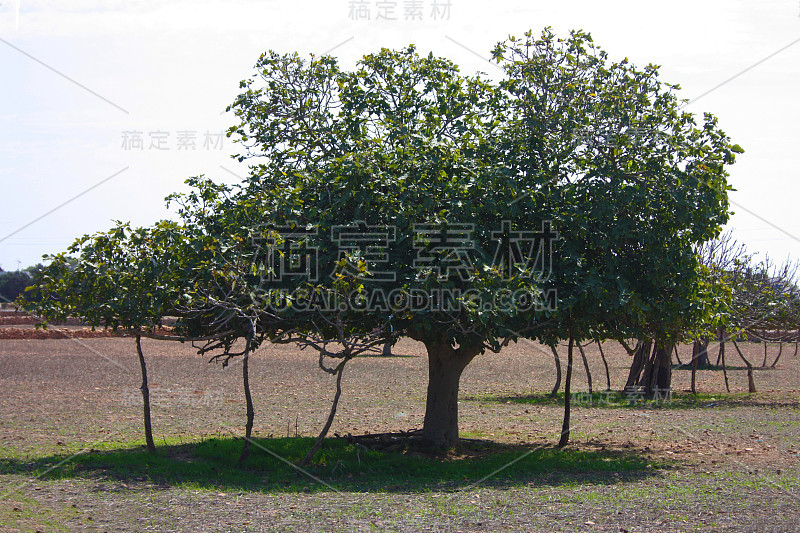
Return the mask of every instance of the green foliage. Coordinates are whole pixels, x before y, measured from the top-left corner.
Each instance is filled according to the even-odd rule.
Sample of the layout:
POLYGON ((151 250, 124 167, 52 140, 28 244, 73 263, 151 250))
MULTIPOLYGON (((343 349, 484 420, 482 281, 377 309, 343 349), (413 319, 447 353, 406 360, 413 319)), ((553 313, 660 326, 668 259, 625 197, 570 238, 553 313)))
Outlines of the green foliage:
POLYGON ((63 253, 47 257, 49 264, 35 272, 33 292, 37 298, 22 298, 22 305, 47 321, 62 321, 69 317, 77 317, 94 327, 136 330, 157 328, 162 317, 171 313, 179 299, 187 274, 180 270, 180 247, 182 234, 174 223, 162 222, 150 228, 131 229, 129 225, 118 222, 113 229, 90 236, 85 235, 72 244, 68 251, 78 258, 63 253))
POLYGON ((716 235, 729 216, 725 165, 733 163, 735 154, 740 152, 717 127, 717 119, 707 113, 699 127, 693 115, 681 110, 681 101, 673 94, 678 87, 658 81, 658 68, 652 65, 639 70, 627 61, 613 62, 582 32, 572 32, 568 38, 558 39, 547 29, 538 40, 530 34, 498 45, 493 54, 509 75, 501 85, 512 98, 507 153, 514 166, 515 191, 523 198, 516 207, 551 217, 560 234, 552 282, 559 292, 559 324, 551 338, 565 338, 569 329, 579 338, 613 337, 669 338, 705 318, 709 294, 693 246, 716 235))
POLYGON ((715 236, 728 218, 727 167, 743 149, 731 143, 710 113, 700 120, 682 109, 676 86, 659 81, 657 66, 635 67, 625 59, 614 63, 583 31, 558 39, 548 28, 537 38, 530 33, 497 45, 492 55, 506 74, 500 82, 462 74, 452 62, 432 55, 420 56, 413 46, 366 55, 352 71, 343 70, 333 57, 263 54, 231 107, 238 121, 228 132, 244 149, 237 159, 251 163, 248 178, 234 187, 216 184, 202 176, 188 180, 193 191, 168 198, 177 204, 180 220, 134 230, 123 224, 108 232, 81 238, 69 251, 77 257, 56 256, 36 278, 43 302, 30 306, 48 318, 76 315, 96 325, 137 329, 155 326, 165 313, 180 316, 179 330, 190 335, 226 335, 219 346, 229 351, 235 338, 247 337, 252 346, 290 332, 296 339, 361 343, 402 331, 418 340, 468 348, 473 353, 499 349, 501 342, 527 337, 551 343, 563 338, 672 338, 693 325, 707 323, 716 311, 710 303, 716 292, 693 247, 715 236), (559 236, 544 272, 524 261, 502 271, 496 263, 501 223, 515 230, 538 230, 551 221, 559 236), (417 231, 421 223, 443 232, 459 224, 471 225, 469 259, 462 270, 448 270, 449 251, 437 249, 417 231), (341 249, 335 238, 336 227, 393 228, 393 238, 376 250, 341 249), (455 308, 400 308, 372 300, 378 292, 407 294, 455 294, 455 308), (313 251, 319 276, 280 276, 276 264, 313 251), (544 295, 555 294, 555 306, 491 305, 498 294, 527 293, 529 303, 544 295), (325 299, 370 305, 321 306, 325 299), (393 280, 379 279, 380 270, 392 270, 393 280), (286 228, 304 237, 289 243, 286 228), (428 254, 420 269, 420 253, 428 254))

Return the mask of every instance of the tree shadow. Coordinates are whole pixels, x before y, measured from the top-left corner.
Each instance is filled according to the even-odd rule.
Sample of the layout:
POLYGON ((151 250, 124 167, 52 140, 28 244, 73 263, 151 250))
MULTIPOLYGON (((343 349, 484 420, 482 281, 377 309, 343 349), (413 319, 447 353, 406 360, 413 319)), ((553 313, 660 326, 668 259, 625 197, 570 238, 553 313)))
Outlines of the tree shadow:
MULTIPOLYGON (((591 393, 579 392, 571 394, 571 409, 587 408, 642 410, 676 410, 701 409, 717 407, 765 406, 772 407, 797 407, 800 402, 794 398, 784 399, 773 397, 756 397, 746 392, 716 393, 692 393, 688 391, 673 391, 670 395, 652 399, 619 391, 601 391, 591 393)), ((463 401, 476 401, 503 404, 508 403, 564 407, 564 393, 558 393, 554 396, 543 393, 526 395, 483 395, 462 397, 463 401)))
POLYGON ((224 491, 291 492, 330 492, 416 493, 432 491, 458 491, 477 485, 504 488, 519 486, 555 486, 574 483, 606 485, 633 482, 659 475, 659 470, 670 468, 672 464, 650 460, 640 449, 606 449, 571 447, 560 449, 548 444, 539 445, 503 444, 487 441, 470 440, 444 455, 435 456, 412 448, 389 452, 374 451, 342 439, 328 439, 311 465, 301 468, 296 466, 314 441, 311 437, 252 439, 250 458, 241 466, 237 461, 244 441, 239 438, 212 438, 189 444, 161 446, 155 454, 148 453, 139 445, 107 451, 94 450, 74 456, 56 455, 29 459, 0 458, 0 470, 6 473, 46 479, 90 479, 109 482, 112 491, 116 481, 120 490, 147 490, 153 486, 185 486, 224 491))
MULTIPOLYGON (((715 371, 722 372, 723 370, 730 371, 747 371, 747 366, 735 366, 727 365, 723 369, 723 365, 715 365, 702 366, 698 366, 697 371, 715 371)), ((686 363, 684 364, 675 364, 672 366, 672 370, 691 371, 692 367, 691 363, 686 363)), ((764 367, 753 365, 753 371, 778 370, 778 368, 764 367)))

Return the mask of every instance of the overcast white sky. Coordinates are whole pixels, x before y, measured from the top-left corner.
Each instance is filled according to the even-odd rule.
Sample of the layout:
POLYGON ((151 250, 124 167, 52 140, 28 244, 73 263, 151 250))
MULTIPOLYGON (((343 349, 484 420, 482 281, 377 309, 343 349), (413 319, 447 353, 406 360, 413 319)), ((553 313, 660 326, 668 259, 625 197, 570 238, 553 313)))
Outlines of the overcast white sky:
POLYGON ((39 262, 42 254, 63 251, 76 236, 109 228, 115 219, 145 226, 168 215, 162 198, 183 187, 185 178, 201 174, 226 182, 246 173, 245 166, 229 158, 237 147, 219 136, 234 120, 223 111, 238 93, 238 82, 252 74, 252 66, 263 51, 331 53, 350 66, 363 54, 414 43, 423 52, 431 51, 457 62, 465 73, 495 69, 485 59, 496 42, 531 29, 538 33, 549 24, 559 33, 583 28, 615 59, 626 57, 639 66, 659 63, 663 81, 681 84, 684 98, 697 99, 688 109, 699 114, 707 110, 719 116, 721 128, 747 151, 731 169, 735 235, 753 251, 800 259, 800 218, 797 213, 800 106, 800 0, 674 0, 666 4, 635 1, 507 1, 429 0, 223 1, 73 0, 66 2, 0 0, 0 267, 9 270, 39 262), (350 6, 361 3, 371 18, 356 20, 350 6), (395 20, 377 19, 382 6, 393 7, 395 20), (405 19, 413 3, 421 6, 421 20, 405 19), (130 132, 139 132, 143 149, 137 149, 130 132))

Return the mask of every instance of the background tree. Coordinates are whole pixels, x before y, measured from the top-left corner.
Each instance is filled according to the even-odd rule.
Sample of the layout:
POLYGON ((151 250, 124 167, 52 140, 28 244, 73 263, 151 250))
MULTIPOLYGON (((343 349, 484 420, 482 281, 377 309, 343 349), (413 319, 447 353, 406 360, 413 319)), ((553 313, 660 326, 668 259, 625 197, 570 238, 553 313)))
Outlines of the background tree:
POLYGON ((796 284, 798 263, 788 260, 781 264, 776 264, 768 257, 761 261, 756 261, 754 254, 748 253, 744 245, 736 241, 730 232, 726 232, 716 239, 704 243, 695 249, 707 273, 707 277, 717 297, 712 300, 715 309, 708 322, 696 329, 696 335, 701 335, 701 340, 695 343, 692 365, 694 370, 701 365, 699 348, 706 348, 711 337, 716 336, 719 341, 718 362, 722 362, 725 370, 725 345, 728 340, 733 340, 737 352, 748 368, 749 392, 755 392, 752 364, 738 348, 737 340, 742 339, 758 340, 764 342, 765 354, 763 365, 766 365, 766 343, 771 340, 779 342, 786 337, 783 332, 797 329, 798 317, 797 311, 798 291, 796 284))
POLYGON ((500 84, 510 99, 504 148, 514 186, 508 189, 514 194, 506 199, 516 210, 536 212, 553 221, 560 237, 553 254, 553 273, 544 286, 558 291, 558 312, 544 337, 582 341, 596 338, 643 339, 628 382, 650 394, 670 387, 672 346, 680 333, 710 313, 712 295, 692 247, 715 236, 728 218, 726 167, 741 150, 717 127, 717 119, 707 113, 699 125, 693 115, 680 109, 683 102, 675 94, 678 86, 661 82, 655 65, 639 69, 624 59, 615 63, 581 31, 559 39, 547 28, 538 38, 528 33, 521 39, 512 38, 496 47, 493 55, 508 73, 500 84))
POLYGON ((24 271, 14 271, 0 272, 0 300, 4 303, 8 303, 12 302, 32 284, 32 279, 28 272, 24 271))
POLYGON ((47 257, 49 264, 36 271, 32 291, 20 300, 21 305, 44 320, 43 325, 76 317, 91 326, 126 331, 134 335, 141 374, 141 387, 146 447, 151 451, 156 451, 152 434, 147 370, 141 343, 141 335, 152 334, 161 324, 162 318, 170 314, 173 304, 179 300, 184 279, 174 267, 177 256, 172 253, 178 246, 179 235, 176 224, 163 222, 149 228, 132 229, 128 224, 118 223, 113 229, 90 236, 85 235, 72 244, 66 253, 47 257))

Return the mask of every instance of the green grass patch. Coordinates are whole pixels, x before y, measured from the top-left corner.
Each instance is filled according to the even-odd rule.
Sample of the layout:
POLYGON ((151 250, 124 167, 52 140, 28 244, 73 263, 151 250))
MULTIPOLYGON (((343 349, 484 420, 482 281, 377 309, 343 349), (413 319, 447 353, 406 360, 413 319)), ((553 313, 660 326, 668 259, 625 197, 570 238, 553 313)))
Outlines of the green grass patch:
POLYGON ((68 523, 83 522, 85 517, 75 508, 66 506, 53 508, 48 507, 31 498, 22 496, 12 491, 9 499, 0 500, 0 528, 4 526, 10 528, 9 531, 28 532, 32 533, 36 531, 59 532, 68 532, 72 530, 68 523))
POLYGON ((267 492, 302 492, 338 490, 352 492, 420 492, 465 488, 485 478, 484 484, 497 487, 527 484, 596 483, 618 483, 622 472, 631 480, 653 475, 654 468, 666 467, 666 464, 654 464, 636 452, 594 451, 513 445, 470 441, 442 456, 432 456, 410 448, 402 452, 376 452, 340 439, 327 440, 311 465, 301 471, 295 467, 310 447, 313 438, 285 438, 254 439, 250 456, 242 466, 237 463, 243 444, 241 439, 213 438, 190 444, 161 446, 156 454, 147 453, 139 444, 112 450, 93 450, 76 456, 56 455, 28 459, 0 458, 0 472, 48 479, 85 478, 213 490, 253 490, 267 492))
MULTIPOLYGON (((596 391, 591 394, 587 392, 579 392, 571 394, 571 408, 644 409, 693 409, 718 407, 727 405, 734 406, 749 398, 747 393, 712 394, 702 393, 696 394, 672 391, 669 395, 663 394, 657 399, 646 398, 642 395, 628 394, 618 391, 596 391)), ((464 397, 462 400, 501 403, 514 403, 532 405, 543 405, 564 406, 564 393, 559 392, 554 397, 548 394, 516 395, 480 395, 464 397)))

